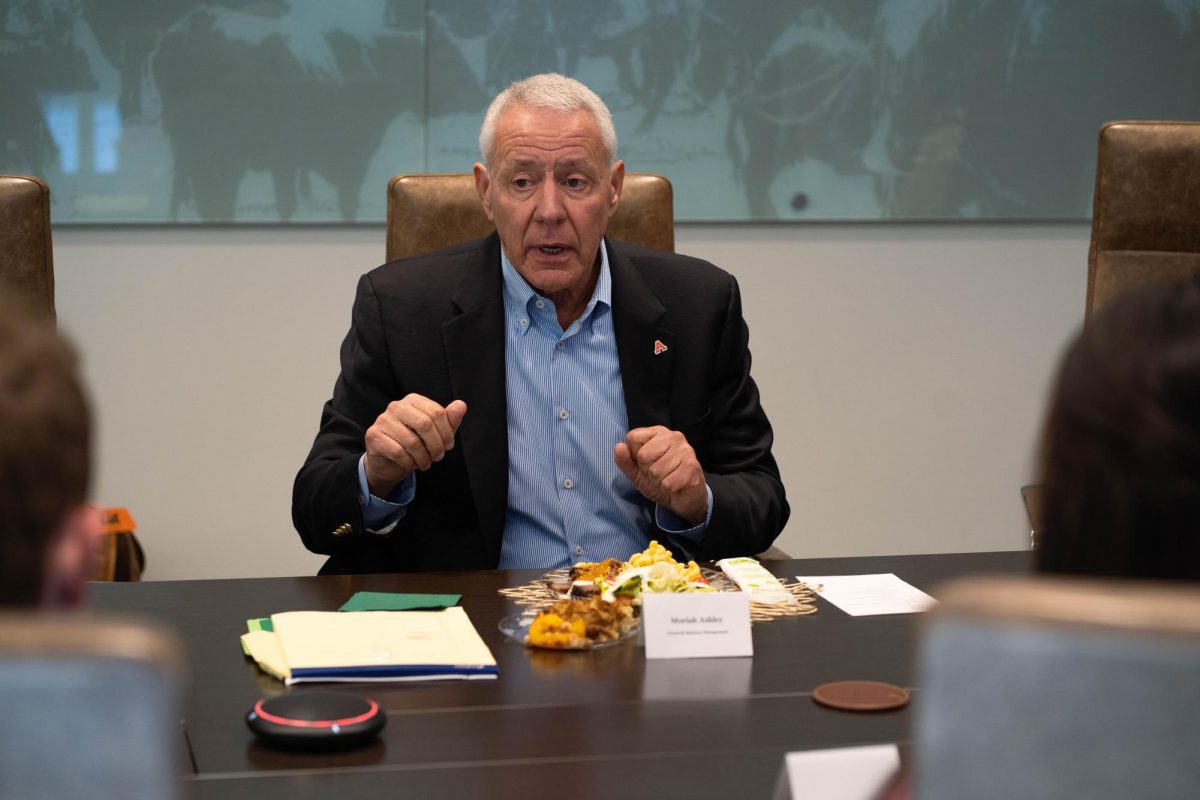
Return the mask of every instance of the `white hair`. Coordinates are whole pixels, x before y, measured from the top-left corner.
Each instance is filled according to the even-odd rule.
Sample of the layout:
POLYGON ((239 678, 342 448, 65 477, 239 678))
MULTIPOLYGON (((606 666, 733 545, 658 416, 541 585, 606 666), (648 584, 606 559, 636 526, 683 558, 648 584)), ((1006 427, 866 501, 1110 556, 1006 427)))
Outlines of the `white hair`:
POLYGON ((545 73, 532 76, 512 84, 494 99, 487 110, 479 136, 480 153, 484 164, 491 168, 492 147, 497 120, 508 109, 520 105, 536 108, 545 108, 569 113, 583 110, 592 114, 600 130, 602 144, 607 161, 611 164, 615 159, 617 148, 617 137, 610 110, 598 95, 579 81, 556 73, 545 73))

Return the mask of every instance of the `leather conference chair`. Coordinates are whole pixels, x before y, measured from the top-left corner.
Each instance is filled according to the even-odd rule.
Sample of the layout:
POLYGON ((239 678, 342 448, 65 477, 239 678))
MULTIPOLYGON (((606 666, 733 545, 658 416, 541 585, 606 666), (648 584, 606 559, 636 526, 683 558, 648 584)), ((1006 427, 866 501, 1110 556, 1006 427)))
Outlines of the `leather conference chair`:
POLYGON ((1193 797, 1200 782, 1200 593, 1195 586, 1037 578, 967 579, 936 593, 941 602, 922 621, 915 733, 917 797, 930 800, 1134 797, 1141 799, 1193 797))
POLYGON ((179 796, 184 746, 180 700, 185 680, 184 660, 178 639, 164 631, 128 620, 84 614, 56 615, 32 612, 0 614, 0 707, 4 723, 0 725, 0 797, 108 800, 157 800, 179 796))
POLYGON ((1021 487, 1020 491, 1029 524, 1030 542, 1030 549, 1036 549, 1042 535, 1044 520, 1043 508, 1044 494, 1042 484, 1029 484, 1021 487))
MULTIPOLYGON (((484 212, 476 193, 473 174, 468 173, 398 175, 389 182, 388 197, 386 261, 391 261, 428 252, 487 235, 495 229, 484 212)), ((618 207, 606 230, 613 238, 656 249, 674 251, 674 226, 672 186, 666 177, 648 173, 627 173, 618 207)))
POLYGON ((1126 290, 1150 283, 1184 279, 1200 270, 1200 122, 1117 121, 1106 124, 1100 129, 1089 263, 1086 314, 1090 317, 1095 310, 1126 290))
MULTIPOLYGON (((1144 285, 1185 279, 1200 270, 1200 122, 1116 121, 1104 124, 1099 132, 1085 311, 1085 320, 1115 297, 1144 285)), ((1041 486, 1033 485, 1021 489, 1034 541, 1042 529, 1041 508, 1041 486)))
POLYGON ((40 318, 55 320, 55 301, 51 235, 49 186, 39 178, 13 175, 0 175, 0 291, 15 298, 15 302, 40 318))

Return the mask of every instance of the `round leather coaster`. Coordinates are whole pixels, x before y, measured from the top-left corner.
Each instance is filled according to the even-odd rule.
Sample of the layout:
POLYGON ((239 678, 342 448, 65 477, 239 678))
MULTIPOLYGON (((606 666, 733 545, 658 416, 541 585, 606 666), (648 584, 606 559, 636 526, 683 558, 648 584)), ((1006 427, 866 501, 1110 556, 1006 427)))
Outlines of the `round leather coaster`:
POLYGON ((910 697, 908 691, 901 687, 886 683, 871 681, 856 680, 826 683, 813 690, 813 701, 828 707, 842 710, 866 712, 891 710, 901 708, 908 704, 910 697))

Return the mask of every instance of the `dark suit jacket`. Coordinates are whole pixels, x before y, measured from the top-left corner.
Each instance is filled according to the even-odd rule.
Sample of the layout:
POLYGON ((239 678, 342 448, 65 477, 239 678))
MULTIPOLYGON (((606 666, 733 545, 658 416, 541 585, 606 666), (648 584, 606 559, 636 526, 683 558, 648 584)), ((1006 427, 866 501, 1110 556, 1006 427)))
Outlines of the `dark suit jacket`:
MULTIPOLYGON (((372 572, 495 568, 498 563, 506 515, 508 468, 504 313, 498 236, 380 266, 360 279, 350 329, 341 349, 341 370, 311 451, 293 486, 293 521, 308 550, 330 555, 321 573, 372 572), (364 531, 358 494, 357 463, 364 450, 364 433, 389 402, 416 392, 444 405, 459 398, 469 406, 452 452, 417 478, 416 496, 399 525, 385 536, 364 531)), ((713 512, 698 556, 706 560, 766 550, 785 524, 789 510, 771 449, 773 435, 749 372, 750 357, 737 284, 730 274, 697 259, 606 240, 612 280, 612 314, 630 428, 658 425, 681 431, 696 451, 713 493, 713 512), (656 339, 669 348, 656 356, 656 339)))

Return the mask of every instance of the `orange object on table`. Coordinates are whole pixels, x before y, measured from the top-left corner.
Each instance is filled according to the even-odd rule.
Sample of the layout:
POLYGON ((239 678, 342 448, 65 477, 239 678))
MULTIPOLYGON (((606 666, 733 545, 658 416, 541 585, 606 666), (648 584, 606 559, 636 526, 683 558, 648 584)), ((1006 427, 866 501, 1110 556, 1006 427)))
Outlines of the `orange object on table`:
POLYGON ((145 554, 135 535, 136 524, 129 510, 123 507, 101 508, 102 535, 97 546, 97 552, 92 580, 113 581, 139 581, 145 565, 145 554))
POLYGON ((136 524, 127 508, 121 507, 101 509, 102 520, 105 533, 112 534, 125 532, 132 533, 136 531, 136 524))

